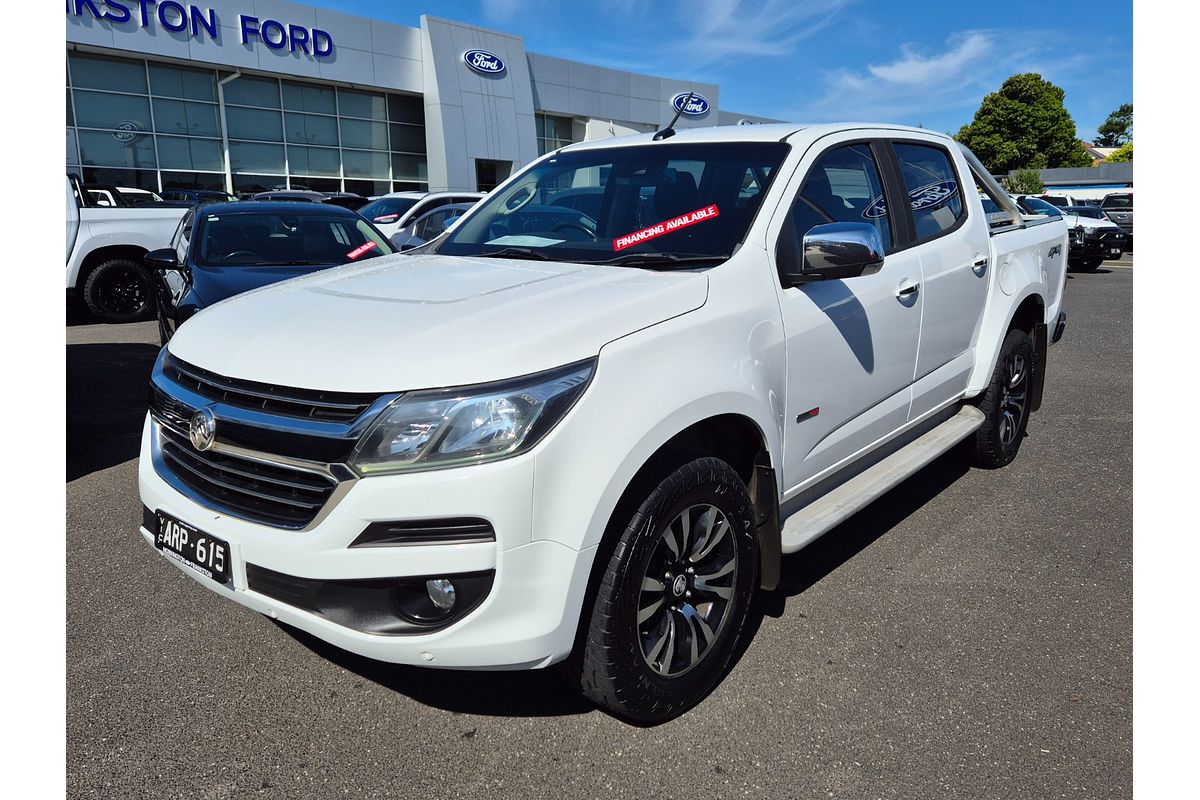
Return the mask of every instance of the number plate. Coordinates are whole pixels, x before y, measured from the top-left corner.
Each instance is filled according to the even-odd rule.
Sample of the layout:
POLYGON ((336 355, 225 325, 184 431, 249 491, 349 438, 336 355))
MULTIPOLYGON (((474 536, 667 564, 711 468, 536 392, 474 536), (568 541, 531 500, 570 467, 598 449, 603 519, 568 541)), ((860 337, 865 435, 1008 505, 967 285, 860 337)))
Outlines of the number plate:
POLYGON ((1122 248, 1114 247, 1110 249, 1110 258, 1119 258, 1123 252, 1122 248))
POLYGON ((158 510, 158 528, 155 539, 155 546, 166 556, 203 575, 223 584, 228 583, 230 576, 230 555, 228 543, 158 510))

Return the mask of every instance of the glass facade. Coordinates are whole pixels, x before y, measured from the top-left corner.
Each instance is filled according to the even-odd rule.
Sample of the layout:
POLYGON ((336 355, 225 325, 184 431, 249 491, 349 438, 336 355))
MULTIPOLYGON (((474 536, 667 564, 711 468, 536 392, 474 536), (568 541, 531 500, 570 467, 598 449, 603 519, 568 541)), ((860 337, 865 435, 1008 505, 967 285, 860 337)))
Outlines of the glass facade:
POLYGON ((367 196, 402 190, 427 190, 428 180, 423 102, 420 97, 357 90, 245 74, 223 85, 223 108, 217 81, 232 76, 230 72, 74 52, 68 53, 67 121, 67 168, 82 174, 84 181, 161 190, 176 188, 214 188, 246 193, 281 188, 355 192, 367 196))
POLYGON ((574 121, 568 117, 554 116, 536 112, 535 117, 539 155, 544 155, 574 142, 572 131, 574 121))

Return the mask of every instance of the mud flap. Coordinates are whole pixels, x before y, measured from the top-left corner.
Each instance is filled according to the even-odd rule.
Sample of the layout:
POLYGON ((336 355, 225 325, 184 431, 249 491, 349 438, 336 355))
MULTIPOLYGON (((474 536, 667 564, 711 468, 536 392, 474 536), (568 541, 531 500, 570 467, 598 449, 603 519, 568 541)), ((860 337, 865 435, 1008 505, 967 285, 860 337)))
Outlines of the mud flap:
POLYGON ((781 569, 781 530, 779 520, 779 504, 777 484, 774 471, 769 465, 767 453, 763 452, 756 459, 754 471, 749 488, 756 509, 756 534, 760 556, 759 585, 762 590, 774 590, 779 584, 781 569))
POLYGON ((1032 381, 1030 388, 1030 412, 1036 412, 1040 407, 1042 400, 1044 388, 1048 341, 1047 336, 1047 325, 1040 323, 1035 325, 1032 331, 1032 342, 1034 359, 1032 381))

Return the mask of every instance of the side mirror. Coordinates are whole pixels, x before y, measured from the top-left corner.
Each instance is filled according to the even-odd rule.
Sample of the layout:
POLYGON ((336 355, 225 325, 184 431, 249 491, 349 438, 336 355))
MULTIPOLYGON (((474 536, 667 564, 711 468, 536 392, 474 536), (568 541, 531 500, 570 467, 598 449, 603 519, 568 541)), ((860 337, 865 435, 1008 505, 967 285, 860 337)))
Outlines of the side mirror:
POLYGON ((794 235, 782 237, 777 255, 782 280, 785 286, 794 286, 817 281, 844 279, 877 272, 884 264, 884 249, 878 230, 872 225, 864 223, 839 222, 814 226, 805 234, 799 248, 795 246, 794 235))
POLYGON ((176 270, 180 268, 176 252, 173 248, 162 248, 150 252, 143 256, 143 261, 145 265, 153 269, 168 270, 176 270))

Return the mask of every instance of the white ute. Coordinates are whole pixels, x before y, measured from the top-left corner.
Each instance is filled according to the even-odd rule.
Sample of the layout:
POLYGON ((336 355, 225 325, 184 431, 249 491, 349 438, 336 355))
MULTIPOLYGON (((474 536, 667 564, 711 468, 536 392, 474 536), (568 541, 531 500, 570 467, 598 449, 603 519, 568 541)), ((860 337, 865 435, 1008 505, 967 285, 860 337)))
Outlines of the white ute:
POLYGON ((89 191, 83 189, 76 178, 66 176, 66 289, 79 295, 93 314, 103 322, 116 323, 149 318, 153 313, 156 303, 152 278, 141 258, 148 252, 168 245, 186 211, 187 207, 115 207, 110 204, 99 207, 89 191))
MULTIPOLYGON (((584 695, 622 718, 650 724, 672 718, 700 701, 727 669, 756 590, 776 587, 782 554, 797 551, 960 442, 978 467, 999 468, 1014 459, 1044 386, 1047 346, 1062 336, 1067 230, 1061 218, 1027 220, 974 157, 949 138, 920 129, 862 125, 759 125, 670 131, 573 145, 543 157, 493 191, 448 232, 415 254, 337 268, 232 298, 200 313, 178 332, 157 360, 139 461, 144 540, 208 590, 356 653, 389 662, 447 668, 540 668, 559 662, 584 695), (587 213, 553 199, 592 193, 587 213)), ((187 594, 145 600, 189 604, 187 594)))

